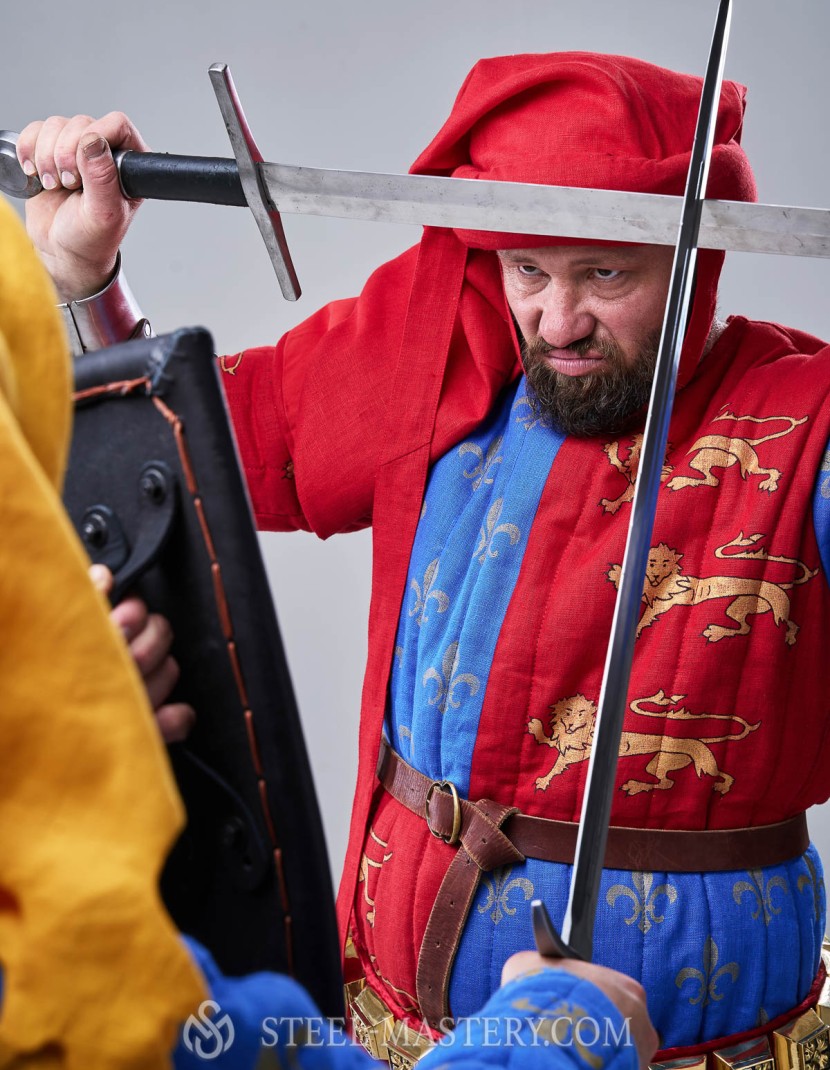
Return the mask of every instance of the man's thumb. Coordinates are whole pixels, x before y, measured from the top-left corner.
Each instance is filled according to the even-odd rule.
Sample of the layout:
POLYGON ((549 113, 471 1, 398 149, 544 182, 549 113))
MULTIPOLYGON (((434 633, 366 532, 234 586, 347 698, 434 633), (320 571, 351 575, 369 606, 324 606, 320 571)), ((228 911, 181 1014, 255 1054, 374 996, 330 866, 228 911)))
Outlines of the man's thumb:
POLYGON ((78 167, 87 200, 87 206, 93 215, 102 210, 109 214, 122 197, 117 171, 110 147, 105 138, 91 131, 80 139, 77 160, 78 167))

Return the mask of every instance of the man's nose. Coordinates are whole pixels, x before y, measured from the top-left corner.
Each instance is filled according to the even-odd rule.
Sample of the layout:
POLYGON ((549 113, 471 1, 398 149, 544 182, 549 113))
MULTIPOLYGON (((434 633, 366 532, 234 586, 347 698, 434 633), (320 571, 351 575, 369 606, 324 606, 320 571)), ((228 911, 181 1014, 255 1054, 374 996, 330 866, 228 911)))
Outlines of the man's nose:
POLYGON ((596 320, 587 307, 578 287, 552 279, 545 289, 539 327, 539 335, 550 345, 555 348, 565 348, 582 339, 591 335, 596 325, 596 320))

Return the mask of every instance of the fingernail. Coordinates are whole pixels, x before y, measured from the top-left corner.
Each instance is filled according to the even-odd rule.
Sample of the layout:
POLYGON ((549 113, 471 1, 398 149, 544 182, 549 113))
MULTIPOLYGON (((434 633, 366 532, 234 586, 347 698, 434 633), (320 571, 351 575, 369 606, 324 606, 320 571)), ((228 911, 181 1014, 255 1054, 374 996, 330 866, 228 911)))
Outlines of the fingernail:
POLYGON ((40 176, 42 186, 47 190, 51 190, 55 188, 57 184, 55 179, 50 173, 45 173, 40 176))
POLYGON ((36 167, 32 161, 27 159, 23 162, 22 167, 23 172, 28 176, 34 175, 36 171, 36 167))
POLYGON ((63 186, 73 186, 76 182, 76 178, 74 174, 64 170, 61 174, 61 182, 63 186))
POLYGON ((104 155, 107 149, 107 142, 102 136, 97 138, 83 145, 84 156, 88 159, 94 159, 104 155))

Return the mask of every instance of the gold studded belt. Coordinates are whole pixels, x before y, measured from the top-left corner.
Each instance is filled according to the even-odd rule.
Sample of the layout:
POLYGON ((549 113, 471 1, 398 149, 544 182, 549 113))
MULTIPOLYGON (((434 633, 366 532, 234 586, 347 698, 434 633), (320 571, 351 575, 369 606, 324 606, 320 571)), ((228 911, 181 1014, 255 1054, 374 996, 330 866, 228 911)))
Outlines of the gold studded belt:
MULTIPOLYGON (((484 799, 474 803, 461 798, 452 782, 432 780, 409 765, 383 740, 377 775, 387 791, 412 813, 424 818, 432 835, 457 848, 440 887, 425 930, 416 972, 416 995, 423 1019, 434 1028, 449 1018, 448 993, 450 973, 464 925, 483 872, 531 858, 564 863, 573 863, 578 824, 523 815, 518 809, 484 799)), ((763 868, 796 858, 807 850, 810 842, 804 813, 774 825, 743 829, 687 831, 610 827, 604 865, 609 868, 637 871, 708 872, 763 868)))

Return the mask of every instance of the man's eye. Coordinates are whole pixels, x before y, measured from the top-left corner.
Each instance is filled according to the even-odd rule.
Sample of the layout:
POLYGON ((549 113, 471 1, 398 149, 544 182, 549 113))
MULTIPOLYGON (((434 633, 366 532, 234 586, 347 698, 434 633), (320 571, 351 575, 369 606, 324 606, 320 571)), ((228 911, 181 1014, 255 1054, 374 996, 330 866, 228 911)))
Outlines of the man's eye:
POLYGON ((610 281, 619 277, 624 273, 620 270, 601 268, 594 268, 594 273, 595 277, 603 281, 610 281))
POLYGON ((520 264, 516 265, 518 273, 526 277, 536 277, 542 274, 541 269, 533 265, 527 264, 520 264))

